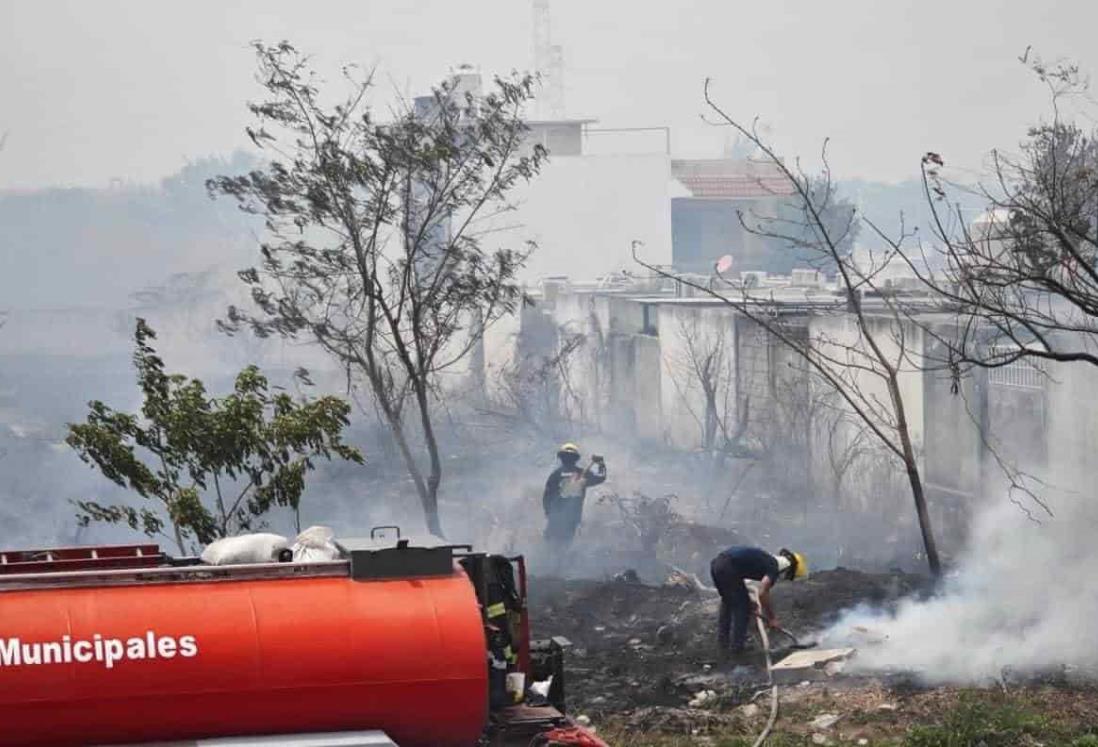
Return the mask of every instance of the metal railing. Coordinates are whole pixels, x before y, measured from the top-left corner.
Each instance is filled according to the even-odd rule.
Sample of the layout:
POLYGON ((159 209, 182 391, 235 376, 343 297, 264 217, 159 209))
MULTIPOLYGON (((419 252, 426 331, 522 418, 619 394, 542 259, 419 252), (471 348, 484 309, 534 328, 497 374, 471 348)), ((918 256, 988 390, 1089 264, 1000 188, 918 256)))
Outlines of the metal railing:
POLYGON ((77 588, 182 583, 200 583, 286 578, 350 577, 350 564, 348 560, 299 563, 267 563, 217 566, 211 565, 188 565, 135 569, 97 570, 15 574, 0 577, 0 591, 52 588, 77 588))
MULTIPOLYGON (((1044 390, 1046 377, 1045 372, 1027 358, 1020 358, 1000 366, 993 367, 988 370, 988 382, 992 385, 1034 390, 1044 390)), ((1017 352, 1017 348, 1010 348, 1003 346, 994 346, 991 351, 993 356, 1009 357, 1017 352)))

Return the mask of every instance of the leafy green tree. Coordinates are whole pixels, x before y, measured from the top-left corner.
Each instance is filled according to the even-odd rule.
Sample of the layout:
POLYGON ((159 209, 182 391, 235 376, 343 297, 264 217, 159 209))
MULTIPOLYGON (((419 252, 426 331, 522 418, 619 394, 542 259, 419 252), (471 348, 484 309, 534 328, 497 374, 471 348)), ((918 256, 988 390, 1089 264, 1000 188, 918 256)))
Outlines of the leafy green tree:
POLYGON ((260 526, 266 513, 276 506, 298 511, 307 475, 318 458, 330 459, 335 456, 361 464, 361 453, 341 441, 342 429, 348 424, 349 404, 332 396, 297 402, 286 392, 271 393, 267 379, 252 365, 238 373, 232 394, 220 398, 210 397, 201 381, 165 371, 164 363, 152 346, 156 334, 142 318, 136 324, 134 363, 144 401, 139 415, 120 412, 93 400, 85 423, 69 425, 68 443, 84 461, 98 468, 107 478, 156 504, 152 508, 100 503, 92 500, 76 500, 79 521, 85 526, 95 521, 127 525, 150 536, 165 535, 168 527, 180 551, 260 526))
POLYGON ((337 104, 321 87, 308 62, 288 42, 274 46, 256 45, 265 100, 249 106, 257 124, 246 132, 272 156, 266 168, 210 180, 211 193, 234 197, 247 212, 263 217, 267 231, 258 265, 239 274, 250 289, 256 310, 230 308, 227 329, 249 328, 260 337, 275 334, 308 338, 335 359, 353 381, 366 385, 394 440, 420 500, 429 532, 442 534, 437 502, 444 467, 434 418, 444 373, 471 353, 487 326, 514 311, 524 296, 518 277, 528 252, 488 246, 500 229, 497 219, 512 208, 511 190, 535 177, 547 152, 531 140, 521 114, 535 83, 528 75, 499 79, 483 96, 464 90, 453 80, 380 121, 368 105, 371 82, 348 75, 350 94, 337 104))

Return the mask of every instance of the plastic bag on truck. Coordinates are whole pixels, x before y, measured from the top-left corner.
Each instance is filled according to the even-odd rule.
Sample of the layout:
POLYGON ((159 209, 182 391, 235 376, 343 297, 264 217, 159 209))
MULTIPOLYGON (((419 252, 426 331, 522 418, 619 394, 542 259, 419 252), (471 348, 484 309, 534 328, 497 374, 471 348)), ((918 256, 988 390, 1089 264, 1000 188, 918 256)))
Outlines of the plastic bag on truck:
POLYGON ((297 537, 292 547, 293 557, 294 562, 315 562, 339 560, 342 554, 334 539, 334 533, 331 528, 323 526, 313 526, 301 532, 297 537))
POLYGON ((288 539, 280 535, 268 533, 254 533, 219 539, 206 546, 200 557, 203 563, 211 565, 229 565, 273 562, 278 560, 281 553, 289 549, 290 543, 288 539))

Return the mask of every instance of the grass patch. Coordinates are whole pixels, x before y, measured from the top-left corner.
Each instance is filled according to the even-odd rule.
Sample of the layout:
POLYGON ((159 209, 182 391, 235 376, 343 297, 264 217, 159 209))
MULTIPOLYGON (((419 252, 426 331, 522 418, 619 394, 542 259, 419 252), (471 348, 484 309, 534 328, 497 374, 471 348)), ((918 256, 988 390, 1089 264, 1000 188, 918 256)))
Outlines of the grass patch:
POLYGON ((1092 734, 1073 738, 1070 730, 1021 704, 1014 702, 990 702, 986 699, 966 694, 948 710, 940 723, 929 725, 918 725, 911 728, 903 741, 904 747, 1021 747, 1027 745, 1085 747, 1092 734))
MULTIPOLYGON (((812 744, 811 719, 823 712, 843 715, 837 726, 825 732, 835 746, 853 745, 862 738, 875 747, 1098 747, 1098 692, 1038 689, 1005 693, 988 690, 942 690, 891 700, 893 708, 877 711, 880 693, 836 693, 783 704, 775 730, 767 742, 767 747, 805 747, 812 744)), ((751 747, 764 722, 764 712, 754 719, 695 727, 691 723, 674 723, 673 728, 640 726, 624 717, 611 717, 601 724, 600 733, 612 747, 751 747)))

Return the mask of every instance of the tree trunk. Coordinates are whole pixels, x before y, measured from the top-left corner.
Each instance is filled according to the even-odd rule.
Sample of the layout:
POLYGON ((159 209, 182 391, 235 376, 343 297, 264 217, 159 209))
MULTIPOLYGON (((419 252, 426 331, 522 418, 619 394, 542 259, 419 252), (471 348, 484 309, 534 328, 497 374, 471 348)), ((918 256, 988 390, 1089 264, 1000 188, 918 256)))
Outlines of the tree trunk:
POLYGON ((941 565, 931 525, 920 476, 916 465, 910 462, 907 466, 907 472, 918 517, 924 545, 931 574, 936 578, 941 577, 941 565))
POLYGON ((472 312, 473 316, 470 326, 473 331, 474 341, 469 353, 469 368, 472 390, 471 395, 475 404, 481 406, 486 406, 488 397, 487 392, 486 370, 487 372, 484 338, 485 331, 482 311, 478 308, 472 312))
POLYGON ((443 536, 438 512, 437 495, 441 477, 441 468, 436 441, 426 406, 428 394, 424 383, 417 381, 414 386, 417 405, 420 409, 421 421, 430 458, 430 472, 426 481, 405 435, 401 414, 387 398, 389 393, 379 377, 367 367, 367 373, 374 395, 399 451, 407 471, 413 482, 423 510, 426 527, 429 532, 439 537, 443 536))
POLYGON ((441 482, 442 469, 437 439, 434 431, 429 408, 429 393, 424 383, 420 382, 416 389, 417 404, 420 411, 421 423, 430 464, 423 504, 428 531, 439 537, 444 537, 441 525, 438 508, 438 489, 441 482))
POLYGON ((903 458, 914 501, 930 572, 936 578, 941 577, 941 565, 926 503, 925 496, 916 458, 908 429, 905 409, 899 389, 896 372, 892 371, 888 379, 888 386, 897 418, 897 429, 901 444, 903 458))
POLYGON ((187 555, 187 550, 185 546, 181 529, 178 524, 173 521, 173 526, 175 538, 179 550, 182 555, 187 555))
POLYGON ((715 392, 710 392, 708 386, 705 390, 706 402, 706 408, 703 439, 703 448, 707 450, 715 449, 718 424, 717 405, 715 392))
POLYGON ((433 535, 440 538, 445 538, 441 524, 438 510, 437 495, 437 489, 433 494, 429 494, 424 502, 425 520, 428 532, 433 535))
POLYGON ((402 423, 387 408, 383 407, 383 412, 386 417, 391 433, 415 487, 423 509, 428 530, 434 532, 433 527, 438 527, 437 502, 429 492, 428 485, 424 480, 418 464, 405 436, 402 423))

